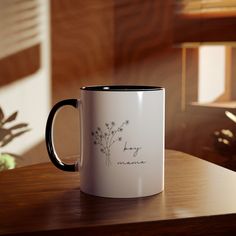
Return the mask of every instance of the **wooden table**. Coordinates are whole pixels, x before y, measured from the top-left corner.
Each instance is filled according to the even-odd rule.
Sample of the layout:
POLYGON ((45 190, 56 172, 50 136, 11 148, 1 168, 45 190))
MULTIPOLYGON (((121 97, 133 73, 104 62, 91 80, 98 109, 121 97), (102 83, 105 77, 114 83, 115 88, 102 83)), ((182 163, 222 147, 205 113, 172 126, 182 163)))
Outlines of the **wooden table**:
POLYGON ((166 151, 165 189, 163 193, 150 197, 134 199, 109 199, 90 196, 79 192, 79 174, 63 172, 57 169, 50 163, 34 165, 0 173, 0 235, 95 235, 225 235, 236 235, 236 198, 236 173, 184 153, 173 151, 166 151))

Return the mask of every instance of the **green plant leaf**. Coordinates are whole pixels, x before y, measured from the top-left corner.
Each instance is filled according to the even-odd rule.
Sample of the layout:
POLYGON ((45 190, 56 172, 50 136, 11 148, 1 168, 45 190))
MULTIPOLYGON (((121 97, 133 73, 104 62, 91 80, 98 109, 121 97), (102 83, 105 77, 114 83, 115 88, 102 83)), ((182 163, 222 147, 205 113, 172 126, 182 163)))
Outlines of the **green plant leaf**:
POLYGON ((7 169, 11 169, 15 168, 16 164, 15 159, 13 156, 6 154, 1 154, 0 157, 0 171, 7 170, 7 169))
POLYGON ((26 123, 21 123, 16 125, 15 125, 8 129, 13 130, 14 130, 27 127, 29 125, 26 123))
POLYGON ((14 121, 16 119, 18 112, 17 110, 16 112, 15 112, 11 115, 3 122, 4 124, 10 122, 14 121))

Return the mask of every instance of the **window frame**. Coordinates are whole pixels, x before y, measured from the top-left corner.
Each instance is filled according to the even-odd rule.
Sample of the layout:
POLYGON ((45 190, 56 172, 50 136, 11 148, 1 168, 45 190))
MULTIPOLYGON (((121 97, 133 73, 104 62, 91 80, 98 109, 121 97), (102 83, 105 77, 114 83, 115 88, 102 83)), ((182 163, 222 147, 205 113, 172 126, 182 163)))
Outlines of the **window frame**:
POLYGON ((226 109, 230 111, 235 111, 236 107, 236 67, 234 66, 236 63, 236 47, 227 46, 226 53, 226 84, 227 84, 225 93, 221 100, 208 103, 202 103, 198 102, 198 59, 199 55, 198 51, 198 47, 182 47, 182 76, 181 80, 182 85, 181 100, 181 111, 193 111, 197 110, 202 111, 205 113, 207 109, 214 110, 221 110, 225 111, 226 109))

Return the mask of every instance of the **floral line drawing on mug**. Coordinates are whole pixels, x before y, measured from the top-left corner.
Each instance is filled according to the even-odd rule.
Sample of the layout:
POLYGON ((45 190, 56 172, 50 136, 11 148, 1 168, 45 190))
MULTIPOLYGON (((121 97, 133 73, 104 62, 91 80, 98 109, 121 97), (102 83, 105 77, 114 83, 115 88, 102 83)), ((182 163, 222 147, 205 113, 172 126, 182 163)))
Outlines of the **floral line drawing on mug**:
POLYGON ((125 129, 123 128, 129 124, 129 120, 125 120, 120 126, 116 127, 116 123, 113 121, 109 123, 105 123, 105 127, 106 127, 104 133, 100 127, 96 127, 98 128, 90 134, 94 137, 94 141, 93 143, 100 146, 100 151, 104 154, 106 159, 105 160, 106 165, 108 166, 112 165, 111 156, 111 146, 117 142, 123 141, 121 135, 117 135, 119 134, 125 129))

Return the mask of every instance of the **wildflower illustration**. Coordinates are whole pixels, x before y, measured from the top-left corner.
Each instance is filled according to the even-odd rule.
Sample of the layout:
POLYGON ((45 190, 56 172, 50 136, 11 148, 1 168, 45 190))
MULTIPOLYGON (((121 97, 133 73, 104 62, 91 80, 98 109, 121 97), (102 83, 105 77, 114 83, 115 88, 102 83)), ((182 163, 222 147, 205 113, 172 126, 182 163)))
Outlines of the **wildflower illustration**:
POLYGON ((121 133, 123 132, 125 125, 126 127, 129 123, 129 120, 125 120, 120 126, 116 126, 116 124, 114 121, 107 123, 105 123, 105 131, 101 131, 103 130, 99 127, 94 131, 90 134, 92 135, 94 140, 93 141, 94 145, 96 145, 100 146, 100 150, 105 156, 105 162, 107 166, 110 166, 112 164, 111 157, 111 149, 112 145, 123 140, 122 139, 121 133))

